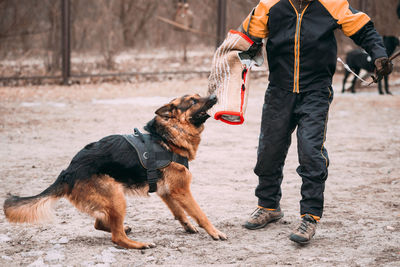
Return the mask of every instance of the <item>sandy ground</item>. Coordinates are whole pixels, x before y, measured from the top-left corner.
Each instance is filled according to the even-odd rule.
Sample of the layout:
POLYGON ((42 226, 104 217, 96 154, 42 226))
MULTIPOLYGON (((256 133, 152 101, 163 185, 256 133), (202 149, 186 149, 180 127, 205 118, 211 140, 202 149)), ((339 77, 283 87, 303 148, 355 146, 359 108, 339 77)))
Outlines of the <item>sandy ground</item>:
MULTIPOLYGON (((310 245, 301 247, 288 240, 288 234, 299 219, 300 179, 294 170, 298 166, 295 135, 286 163, 281 206, 286 214, 283 220, 256 231, 245 230, 241 225, 255 208, 257 202, 253 192, 258 180, 252 170, 255 164, 261 111, 266 79, 253 80, 245 123, 241 126, 230 126, 211 119, 207 122, 197 157, 190 165, 194 178, 192 188, 195 198, 215 226, 228 235, 228 241, 214 241, 202 230, 197 234, 186 234, 159 198, 153 194, 148 198, 128 198, 126 223, 132 226, 131 239, 157 243, 156 248, 143 251, 121 249, 113 244, 108 233, 97 231, 93 228, 94 219, 77 211, 68 201, 62 200, 55 205, 55 222, 41 225, 13 225, 6 221, 3 212, 0 212, 0 266, 143 266, 160 265, 201 266, 208 265, 263 266, 277 265, 310 266, 400 266, 400 86, 393 87, 394 96, 378 96, 376 89, 360 89, 358 95, 340 94, 338 85, 330 113, 326 146, 330 154, 331 165, 326 187, 326 205, 324 217, 318 227, 316 236, 310 245)), ((24 196, 37 194, 47 187, 68 164, 74 154, 88 143, 114 133, 131 133, 134 127, 141 127, 153 117, 154 110, 174 97, 193 92, 206 92, 207 79, 178 80, 154 83, 106 84, 64 87, 53 86, 31 87, 0 87, 0 203, 8 192, 24 196)))

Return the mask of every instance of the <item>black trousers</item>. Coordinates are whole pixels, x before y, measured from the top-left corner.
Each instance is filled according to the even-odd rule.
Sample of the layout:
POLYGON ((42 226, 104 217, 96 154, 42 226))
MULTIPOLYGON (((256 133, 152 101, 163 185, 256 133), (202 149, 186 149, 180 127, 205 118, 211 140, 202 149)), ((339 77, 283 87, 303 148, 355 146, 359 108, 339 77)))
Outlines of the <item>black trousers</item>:
POLYGON ((291 141, 291 135, 297 126, 298 155, 299 165, 296 172, 302 177, 300 209, 301 214, 307 213, 321 217, 323 212, 325 182, 327 178, 329 161, 327 151, 324 146, 326 135, 329 107, 333 97, 333 89, 329 87, 297 94, 270 85, 266 92, 264 101, 256 167, 254 171, 259 178, 259 183, 255 191, 260 206, 267 208, 278 208, 281 197, 281 184, 283 177, 283 167, 291 141))

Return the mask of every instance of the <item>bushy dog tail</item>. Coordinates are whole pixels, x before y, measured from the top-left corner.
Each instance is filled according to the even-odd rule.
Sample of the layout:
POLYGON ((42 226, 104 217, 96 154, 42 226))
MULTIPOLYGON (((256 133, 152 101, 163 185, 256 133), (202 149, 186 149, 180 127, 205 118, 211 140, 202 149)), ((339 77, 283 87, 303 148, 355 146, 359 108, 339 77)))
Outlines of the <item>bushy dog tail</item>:
POLYGON ((52 209, 54 203, 60 198, 64 196, 67 188, 63 182, 62 183, 61 173, 56 181, 41 193, 35 196, 26 197, 22 197, 16 196, 9 194, 7 199, 5 201, 3 206, 5 215, 8 221, 16 223, 33 223, 51 220, 53 218, 52 209))

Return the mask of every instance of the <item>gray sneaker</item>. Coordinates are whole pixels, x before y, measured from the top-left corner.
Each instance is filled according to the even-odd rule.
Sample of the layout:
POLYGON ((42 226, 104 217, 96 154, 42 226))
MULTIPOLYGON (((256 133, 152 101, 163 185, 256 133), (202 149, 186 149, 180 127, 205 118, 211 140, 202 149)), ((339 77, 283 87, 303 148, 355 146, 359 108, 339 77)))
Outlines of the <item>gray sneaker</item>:
POLYGON ((308 244, 315 234, 317 225, 317 221, 310 215, 306 214, 302 219, 301 223, 295 228, 289 237, 290 240, 300 244, 308 244))
POLYGON ((275 210, 269 210, 261 207, 257 207, 257 209, 251 214, 250 219, 242 226, 244 227, 251 230, 259 229, 264 227, 269 223, 276 221, 282 218, 284 215, 280 208, 279 208, 275 210))

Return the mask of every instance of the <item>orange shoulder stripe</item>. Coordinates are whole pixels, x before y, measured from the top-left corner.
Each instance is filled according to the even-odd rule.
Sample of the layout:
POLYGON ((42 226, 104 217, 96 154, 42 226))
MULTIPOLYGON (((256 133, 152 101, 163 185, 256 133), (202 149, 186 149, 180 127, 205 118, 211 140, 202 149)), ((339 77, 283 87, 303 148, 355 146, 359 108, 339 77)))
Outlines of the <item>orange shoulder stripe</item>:
POLYGON ((248 31, 247 30, 250 20, 249 34, 252 36, 259 38, 265 38, 267 37, 269 32, 268 31, 267 25, 268 21, 268 15, 271 8, 281 0, 261 0, 254 10, 254 16, 250 13, 248 17, 246 18, 242 24, 244 30, 248 31), (251 16, 251 21, 250 19, 251 16))
POLYGON ((338 20, 338 24, 342 26, 342 30, 346 36, 351 36, 356 33, 371 20, 369 16, 362 12, 355 13, 354 15, 350 9, 349 4, 347 0, 318 0, 328 11, 332 15, 334 19, 338 20))

